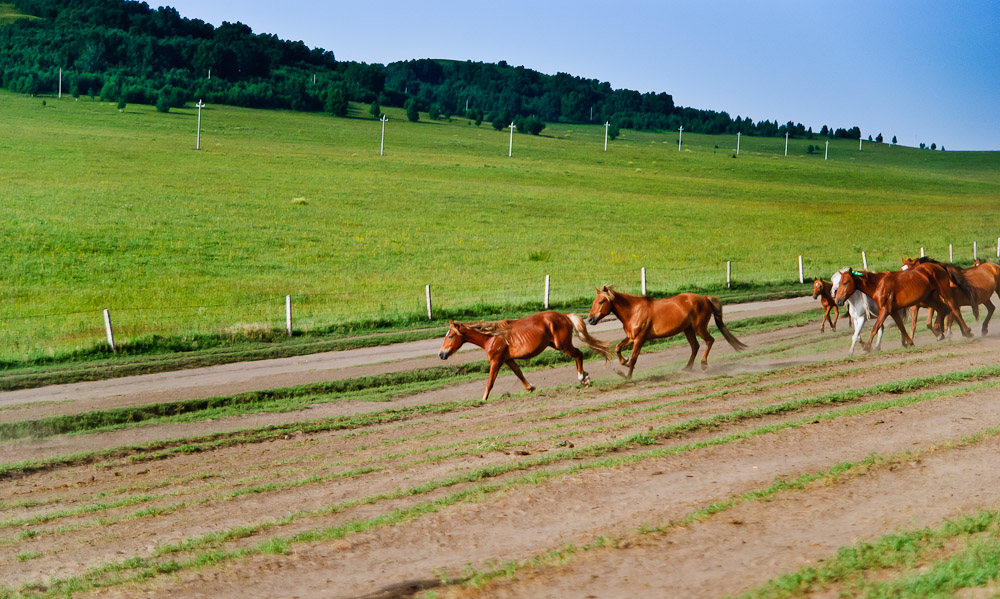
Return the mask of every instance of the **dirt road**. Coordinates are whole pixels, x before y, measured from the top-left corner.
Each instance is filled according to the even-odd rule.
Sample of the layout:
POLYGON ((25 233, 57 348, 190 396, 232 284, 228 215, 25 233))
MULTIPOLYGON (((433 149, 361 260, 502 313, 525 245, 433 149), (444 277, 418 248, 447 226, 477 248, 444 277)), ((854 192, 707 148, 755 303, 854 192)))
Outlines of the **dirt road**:
MULTIPOLYGON (((6 455, 51 456, 118 448, 95 463, 69 463, 0 483, 0 577, 7 588, 31 584, 64 590, 56 580, 75 576, 75 597, 406 597, 425 586, 441 596, 532 597, 716 597, 742 592, 788 570, 829 557, 839 546, 907 527, 928 525, 1000 502, 998 437, 988 430, 1000 423, 999 337, 937 342, 922 334, 915 349, 901 350, 892 331, 881 352, 846 360, 847 332, 819 334, 817 324, 740 336, 752 349, 739 354, 718 343, 708 372, 679 373, 689 350, 677 347, 643 355, 633 385, 607 372, 592 389, 578 389, 573 371, 563 366, 529 373, 540 392, 527 396, 512 379, 485 404, 444 402, 476 398, 483 388, 481 379, 383 402, 320 403, 295 413, 262 414, 0 445, 6 455), (788 479, 870 459, 874 453, 887 459, 850 476, 828 477, 774 494, 770 501, 745 500, 680 527, 675 524, 700 509, 788 479), (442 580, 500 571, 510 572, 476 588, 439 586, 442 580), (266 439, 234 431, 292 422, 302 429, 266 439), (157 439, 165 442, 158 452, 126 446, 157 439), (336 416, 357 418, 349 423, 307 428, 336 416)), ((420 366, 427 359, 418 353, 392 362, 304 368, 303 373, 420 366)), ((137 389, 109 399, 99 393, 67 402, 6 410, 69 409, 143 395, 137 389)), ((813 307, 811 302, 789 301, 786 311, 813 307)), ((219 384, 201 382, 186 387, 185 393, 219 384)), ((752 316, 773 306, 741 312, 752 316)))

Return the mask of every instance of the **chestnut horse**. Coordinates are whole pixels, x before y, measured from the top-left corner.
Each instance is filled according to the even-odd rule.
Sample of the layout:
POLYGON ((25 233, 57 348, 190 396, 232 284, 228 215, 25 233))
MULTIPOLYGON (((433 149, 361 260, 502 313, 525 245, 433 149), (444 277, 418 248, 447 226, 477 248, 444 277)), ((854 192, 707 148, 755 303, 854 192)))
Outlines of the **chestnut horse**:
MULTIPOLYGON (((988 264, 984 267, 982 262, 977 261, 976 265, 970 268, 963 268, 950 264, 942 263, 927 257, 916 259, 903 258, 901 270, 907 270, 928 263, 940 264, 947 269, 952 278, 952 290, 957 306, 971 306, 975 317, 978 321, 978 307, 981 303, 987 307, 987 314, 984 320, 981 331, 984 336, 988 331, 988 324, 995 310, 991 298, 1000 285, 1000 266, 988 264)), ((945 320, 945 327, 950 330, 954 322, 953 315, 947 314, 945 320)), ((918 308, 913 309, 913 327, 916 328, 918 308)), ((932 309, 928 315, 928 325, 929 329, 933 313, 932 309)))
POLYGON ((831 325, 831 330, 836 331, 836 323, 839 319, 839 308, 834 301, 831 294, 832 282, 820 279, 815 279, 813 287, 813 299, 819 298, 824 309, 824 315, 821 321, 821 332, 825 331, 825 326, 828 321, 831 325), (831 321, 830 316, 831 309, 834 313, 834 317, 831 321))
POLYGON ((701 362, 702 369, 707 368, 707 357, 715 340, 707 330, 709 319, 714 316, 715 323, 731 346, 738 351, 748 348, 734 336, 725 325, 722 318, 722 304, 718 298, 690 293, 684 293, 665 299, 654 299, 648 296, 635 296, 615 291, 611 285, 596 289, 597 295, 590 310, 588 322, 593 325, 612 312, 622 323, 627 337, 616 346, 616 354, 621 364, 629 367, 626 378, 630 380, 641 349, 647 339, 669 337, 684 332, 691 347, 691 356, 684 370, 691 370, 699 347, 696 334, 705 341, 706 347, 701 362), (622 355, 622 349, 629 344, 633 346, 630 358, 627 362, 622 355))
POLYGON ((935 264, 925 264, 911 270, 879 273, 856 272, 848 268, 839 271, 842 276, 834 299, 840 307, 857 290, 871 297, 880 310, 868 342, 869 346, 887 318, 892 317, 900 331, 904 347, 913 346, 913 340, 906 330, 899 313, 901 309, 922 305, 934 308, 938 313, 934 331, 939 339, 943 339, 943 318, 948 312, 955 315, 965 336, 969 338, 972 334, 955 305, 950 285, 951 279, 944 268, 935 264))
POLYGON ((548 347, 552 347, 574 358, 578 369, 578 378, 583 386, 590 386, 589 375, 583 369, 583 354, 571 343, 574 331, 585 344, 609 361, 612 355, 610 345, 590 336, 582 319, 574 314, 564 314, 553 311, 545 311, 516 320, 507 319, 495 322, 462 323, 451 321, 439 354, 440 359, 445 360, 467 342, 480 346, 486 351, 490 365, 489 377, 482 400, 486 400, 494 384, 501 365, 506 364, 520 380, 529 393, 535 389, 524 377, 515 360, 534 357, 548 347))

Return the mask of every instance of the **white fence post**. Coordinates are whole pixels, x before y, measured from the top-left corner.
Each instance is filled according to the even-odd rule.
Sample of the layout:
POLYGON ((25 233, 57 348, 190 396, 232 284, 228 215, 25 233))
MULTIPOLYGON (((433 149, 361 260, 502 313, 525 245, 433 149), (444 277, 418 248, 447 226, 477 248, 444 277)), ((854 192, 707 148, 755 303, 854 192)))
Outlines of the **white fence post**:
POLYGON ((973 245, 974 255, 974 260, 978 259, 977 243, 975 240, 973 245))
POLYGON ((112 326, 111 322, 109 309, 103 309, 103 316, 106 332, 107 340, 110 348, 114 353, 116 350, 112 326))
POLYGON ((798 262, 799 276, 800 284, 804 284, 803 267, 803 260, 802 255, 798 255, 798 262))
POLYGON ((286 295, 286 330, 289 337, 293 336, 292 321, 291 295, 286 295))
POLYGON ((923 247, 921 247, 920 252, 920 256, 923 257, 925 256, 925 248, 923 247))
POLYGON ((998 237, 997 242, 997 257, 1000 258, 1000 237, 998 237))
POLYGON ((426 300, 427 314, 428 320, 433 320, 432 314, 432 310, 431 293, 430 286, 428 283, 425 287, 426 300))
POLYGON ((726 280, 727 288, 731 288, 731 261, 727 261, 726 264, 726 280))
POLYGON ((647 294, 646 271, 646 268, 642 266, 641 271, 641 293, 643 296, 647 294))
POLYGON ((544 296, 544 308, 548 311, 550 304, 550 275, 546 273, 545 277, 544 296))
POLYGON ((867 271, 868 269, 868 265, 865 251, 862 251, 863 270, 867 271))

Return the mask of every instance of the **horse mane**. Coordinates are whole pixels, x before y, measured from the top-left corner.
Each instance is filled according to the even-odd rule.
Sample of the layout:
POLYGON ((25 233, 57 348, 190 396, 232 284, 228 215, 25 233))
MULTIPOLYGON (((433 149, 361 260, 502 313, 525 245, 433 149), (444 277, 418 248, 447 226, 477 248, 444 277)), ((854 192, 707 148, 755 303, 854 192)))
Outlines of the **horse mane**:
POLYGON ((945 264, 928 256, 922 256, 916 259, 914 263, 920 264, 929 263, 934 264, 938 264, 944 266, 948 266, 945 264))
POLYGON ((498 321, 483 321, 460 323, 464 326, 476 332, 502 338, 506 341, 510 333, 514 319, 506 319, 498 321))
POLYGON ((612 285, 605 285, 599 290, 597 290, 598 296, 602 297, 609 301, 609 302, 613 302, 616 296, 616 293, 612 285))

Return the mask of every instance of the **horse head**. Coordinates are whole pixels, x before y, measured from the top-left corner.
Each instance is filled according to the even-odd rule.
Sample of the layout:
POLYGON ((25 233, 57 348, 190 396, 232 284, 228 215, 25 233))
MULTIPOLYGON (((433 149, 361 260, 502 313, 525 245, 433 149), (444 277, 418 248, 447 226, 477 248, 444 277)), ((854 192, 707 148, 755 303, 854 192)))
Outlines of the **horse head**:
POLYGON ((823 290, 823 281, 820 279, 815 279, 813 286, 813 299, 817 299, 823 290))
POLYGON ((855 281, 855 273, 850 268, 846 268, 839 271, 833 275, 833 286, 835 290, 834 299, 835 304, 842 307, 847 299, 851 297, 857 289, 855 281))
POLYGON ((595 325, 612 311, 612 303, 615 297, 614 287, 605 285, 600 289, 595 288, 596 296, 588 316, 588 324, 595 325))
POLYGON ((921 262, 917 259, 911 258, 901 258, 902 265, 901 268, 902 271, 906 271, 912 268, 921 262))
POLYGON ((442 360, 446 359, 461 347, 464 343, 465 339, 460 330, 459 324, 453 321, 449 321, 449 327, 438 355, 442 360))

